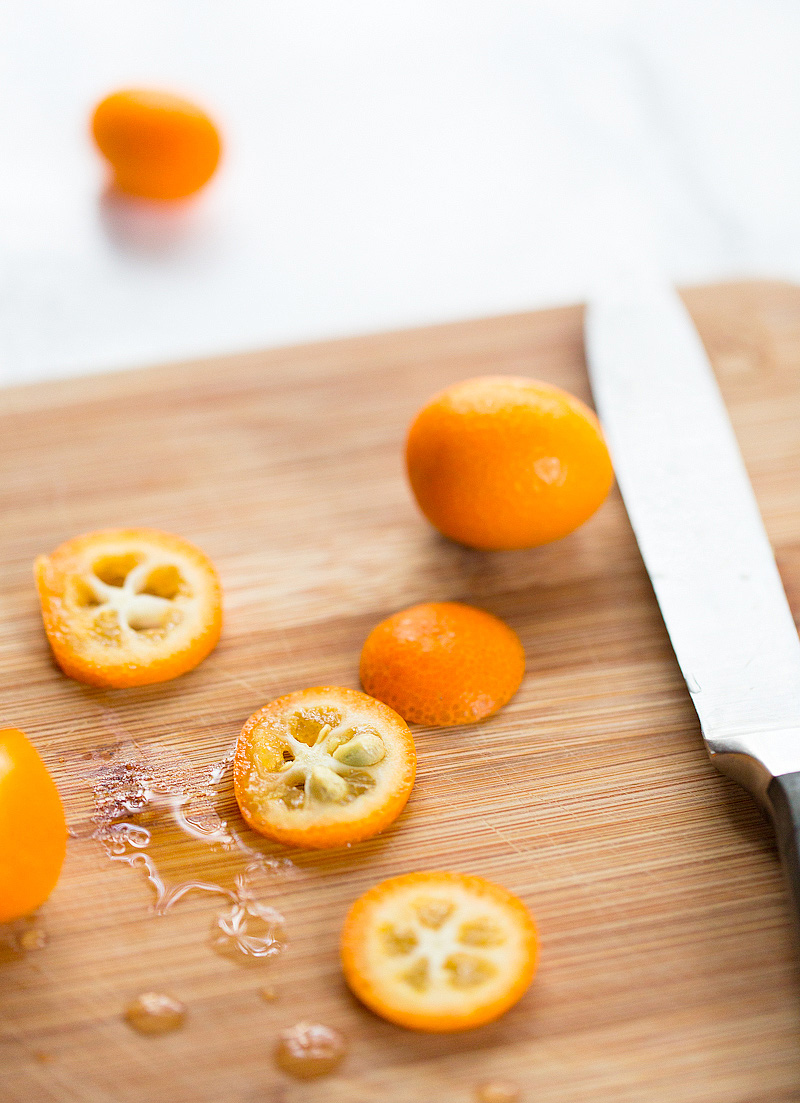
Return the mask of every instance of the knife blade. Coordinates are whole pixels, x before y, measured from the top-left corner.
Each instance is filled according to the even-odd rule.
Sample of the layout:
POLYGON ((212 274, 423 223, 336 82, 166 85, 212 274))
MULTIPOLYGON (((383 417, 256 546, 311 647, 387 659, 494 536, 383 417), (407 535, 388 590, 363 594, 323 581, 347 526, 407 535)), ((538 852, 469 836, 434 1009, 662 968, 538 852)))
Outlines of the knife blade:
POLYGON ((688 312, 674 289, 649 281, 607 288, 587 306, 585 329, 587 363, 596 406, 608 442, 620 490, 673 647, 697 714, 708 753, 716 767, 749 788, 772 815, 798 917, 800 913, 800 642, 750 482, 710 362, 688 312))

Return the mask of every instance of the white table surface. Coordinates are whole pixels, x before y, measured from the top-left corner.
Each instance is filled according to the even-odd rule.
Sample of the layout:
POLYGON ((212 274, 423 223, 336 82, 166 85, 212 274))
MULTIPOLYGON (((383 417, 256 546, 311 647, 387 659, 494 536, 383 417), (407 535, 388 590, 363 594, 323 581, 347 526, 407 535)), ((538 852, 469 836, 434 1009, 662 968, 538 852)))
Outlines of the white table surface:
POLYGON ((675 281, 696 282, 752 275, 800 279, 800 7, 794 0, 549 0, 127 0, 6 0, 0 7, 0 201, 0 382, 13 383, 580 300, 610 260, 642 246, 675 281), (165 209, 115 202, 104 193, 105 173, 87 134, 92 107, 106 92, 129 84, 177 89, 204 104, 219 121, 227 144, 224 163, 212 186, 196 202, 165 209))

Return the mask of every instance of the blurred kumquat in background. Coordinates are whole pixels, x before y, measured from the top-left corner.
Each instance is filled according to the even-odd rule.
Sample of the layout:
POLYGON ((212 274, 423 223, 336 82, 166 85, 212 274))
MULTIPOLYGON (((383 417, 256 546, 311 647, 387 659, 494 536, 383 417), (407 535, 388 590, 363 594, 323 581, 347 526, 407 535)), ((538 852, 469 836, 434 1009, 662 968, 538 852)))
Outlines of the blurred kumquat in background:
POLYGON ((216 125, 201 108, 189 101, 167 92, 142 89, 127 89, 113 92, 97 105, 92 120, 92 132, 96 145, 111 167, 116 188, 129 195, 158 200, 176 200, 192 195, 204 186, 214 174, 221 155, 221 141, 216 125))

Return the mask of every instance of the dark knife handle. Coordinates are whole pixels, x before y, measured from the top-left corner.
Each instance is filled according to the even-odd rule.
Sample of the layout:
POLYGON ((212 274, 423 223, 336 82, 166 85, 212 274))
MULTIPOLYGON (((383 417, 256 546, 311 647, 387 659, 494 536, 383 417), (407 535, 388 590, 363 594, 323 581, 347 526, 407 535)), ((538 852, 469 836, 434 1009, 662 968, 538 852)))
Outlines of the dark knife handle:
POLYGON ((800 925, 800 771, 774 777, 768 786, 767 795, 770 803, 781 863, 791 894, 796 920, 800 925))

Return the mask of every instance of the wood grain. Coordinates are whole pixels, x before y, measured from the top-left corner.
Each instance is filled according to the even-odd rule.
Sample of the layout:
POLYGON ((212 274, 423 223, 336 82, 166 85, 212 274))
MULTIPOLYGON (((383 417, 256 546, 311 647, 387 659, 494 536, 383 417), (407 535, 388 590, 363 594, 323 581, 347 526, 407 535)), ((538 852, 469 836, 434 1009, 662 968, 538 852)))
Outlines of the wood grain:
MULTIPOLYGON (((276 877, 272 901, 287 917, 286 953, 264 968, 244 968, 210 951, 206 936, 215 905, 191 896, 162 918, 150 914, 151 893, 138 870, 111 864, 96 841, 72 840, 61 882, 40 915, 51 941, 38 952, 0 957, 0 1098, 18 1103, 410 1103, 468 1103, 479 1080, 516 1079, 529 1103, 779 1103, 800 1099, 800 979, 771 831, 748 795, 712 770, 618 495, 571 538, 530 552, 482 554, 445 542, 420 519, 404 481, 400 452, 408 419, 431 392, 458 379, 489 372, 540 376, 588 398, 579 307, 9 390, 2 393, 0 656, 4 724, 23 727, 33 739, 59 782, 72 823, 85 822, 91 787, 90 751, 132 740, 146 750, 181 755, 199 770, 220 758, 249 714, 277 694, 312 684, 356 685, 359 645, 378 618, 420 599, 473 601, 506 619, 523 637, 528 672, 516 700, 489 722, 456 730, 417 730, 420 774, 408 811, 384 837, 333 855, 272 850, 294 860, 295 875, 276 877), (431 866, 478 872, 505 885, 528 902, 542 930, 542 965, 530 993, 502 1021, 462 1037, 425 1037, 387 1025, 355 1004, 340 981, 336 936, 349 901, 384 876, 431 866), (226 626, 221 646, 198 670, 171 683, 128 692, 88 689, 61 676, 48 657, 31 580, 32 558, 82 530, 135 523, 173 530, 198 543, 219 566, 226 593, 226 626), (274 1069, 269 1055, 278 1029, 308 1016, 338 1027, 352 1039, 350 1056, 338 1076, 314 1084, 290 1082, 274 1069), (164 1038, 139 1038, 120 1019, 126 1001, 145 988, 170 990, 190 1007, 185 1029, 164 1038), (257 996, 265 982, 279 991, 273 1004, 257 996)), ((743 284, 690 291, 686 297, 715 364, 796 615, 800 605, 800 290, 783 285, 743 284)), ((226 875, 229 860, 175 833, 164 841, 161 857, 171 876, 226 875)))

